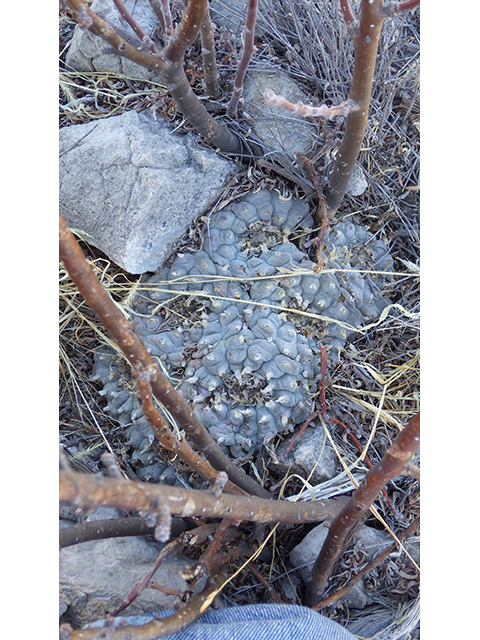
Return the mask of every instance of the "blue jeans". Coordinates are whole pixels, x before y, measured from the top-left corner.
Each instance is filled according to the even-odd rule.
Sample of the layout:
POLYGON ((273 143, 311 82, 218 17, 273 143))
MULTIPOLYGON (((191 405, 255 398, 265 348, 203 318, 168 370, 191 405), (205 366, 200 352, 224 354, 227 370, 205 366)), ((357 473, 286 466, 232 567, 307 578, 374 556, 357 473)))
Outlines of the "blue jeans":
MULTIPOLYGON (((217 610, 209 609, 201 617, 182 632, 164 636, 171 640, 353 640, 357 638, 335 622, 306 607, 294 605, 260 604, 231 607, 217 610)), ((132 617, 118 617, 116 621, 124 620, 133 625, 140 625, 152 621, 154 613, 132 617)), ((161 611, 156 614, 164 618, 174 611, 161 611)), ((101 627, 105 621, 97 621, 87 627, 101 627)))

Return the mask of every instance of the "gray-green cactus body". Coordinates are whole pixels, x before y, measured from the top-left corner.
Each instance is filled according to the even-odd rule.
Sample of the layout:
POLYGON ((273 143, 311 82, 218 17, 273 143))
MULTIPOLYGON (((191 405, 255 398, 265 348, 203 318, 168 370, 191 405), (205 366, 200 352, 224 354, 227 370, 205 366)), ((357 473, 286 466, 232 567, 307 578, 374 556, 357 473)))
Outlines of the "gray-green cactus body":
MULTIPOLYGON (((310 415, 319 369, 318 326, 322 327, 322 344, 327 345, 329 358, 336 362, 346 341, 361 325, 378 318, 386 303, 377 286, 375 277, 358 271, 390 271, 392 263, 386 245, 364 229, 350 222, 336 224, 325 239, 325 268, 319 275, 314 272, 315 263, 287 237, 298 227, 311 228, 313 223, 308 204, 296 199, 284 199, 275 191, 262 190, 230 204, 222 211, 212 214, 205 229, 203 248, 198 251, 178 254, 172 265, 149 278, 149 292, 133 304, 132 320, 148 351, 162 361, 167 371, 182 371, 180 389, 217 442, 235 457, 257 450, 263 442, 305 420, 310 415), (206 305, 202 317, 179 323, 175 329, 166 329, 161 318, 150 314, 160 303, 184 294, 197 296, 206 305), (295 309, 321 315, 324 323, 309 318, 302 325, 287 309, 295 309), (317 327, 316 340, 310 335, 313 324, 317 327)), ((113 358, 104 353, 97 356, 94 374, 105 383, 104 393, 108 399, 107 412, 128 426, 129 443, 134 447, 140 475, 145 479, 158 479, 160 469, 150 449, 154 437, 142 413, 133 390, 119 388, 120 378, 113 358)))

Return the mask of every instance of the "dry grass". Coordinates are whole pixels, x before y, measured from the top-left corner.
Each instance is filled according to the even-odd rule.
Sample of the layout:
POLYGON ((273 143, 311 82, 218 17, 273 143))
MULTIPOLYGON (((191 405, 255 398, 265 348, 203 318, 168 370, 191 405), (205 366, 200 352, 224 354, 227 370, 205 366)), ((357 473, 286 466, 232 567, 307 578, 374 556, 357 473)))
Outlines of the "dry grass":
MULTIPOLYGON (((419 191, 404 189, 419 184, 419 18, 416 12, 384 25, 369 125, 360 159, 370 186, 362 196, 346 199, 338 214, 366 227, 389 245, 394 262, 393 274, 384 294, 393 302, 385 316, 346 346, 339 364, 327 373, 327 411, 348 426, 365 447, 373 463, 379 460, 405 423, 419 408, 419 191)), ((115 453, 125 469, 129 472, 129 449, 123 437, 123 429, 104 414, 101 387, 90 380, 94 348, 110 341, 74 287, 66 271, 60 269, 60 434, 67 453, 80 470, 98 471, 100 454, 107 449, 115 453)), ((281 0, 266 7, 265 15, 270 28, 264 40, 258 43, 259 51, 253 66, 280 64, 312 97, 312 102, 341 101, 347 95, 351 73, 352 49, 336 3, 297 3, 292 0, 281 0)), ((61 73, 60 124, 66 126, 135 109, 153 108, 180 128, 185 126, 161 85, 110 74, 78 73, 63 66, 61 73)), ((378 606, 362 636, 372 638, 406 638, 418 620, 417 576, 406 591, 396 591, 380 571, 370 584, 386 598, 383 607, 378 606), (386 629, 387 619, 396 603, 403 604, 390 622, 395 631, 386 629)), ((308 531, 309 527, 279 527, 273 536, 267 554, 256 561, 256 566, 282 598, 300 603, 301 590, 289 572, 288 553, 308 531)), ((418 484, 410 478, 399 478, 389 486, 394 513, 381 496, 376 503, 377 512, 393 531, 411 523, 418 513, 418 484)), ((94 248, 82 244, 98 276, 120 306, 125 309, 144 286, 140 279, 125 273, 94 248)), ((217 208, 257 187, 272 187, 302 195, 296 183, 252 163, 241 169, 217 208)), ((226 598, 235 604, 263 601, 266 596, 264 585, 246 569, 226 589, 226 598)), ((367 469, 350 437, 339 427, 329 422, 328 429, 341 461, 358 479, 367 469)), ((319 498, 350 489, 347 477, 344 473, 315 491, 319 498)), ((180 248, 200 243, 204 222, 198 220, 179 243, 180 248)), ((347 549, 332 579, 332 587, 341 586, 345 577, 345 564, 351 550, 347 549)), ((71 36, 72 24, 61 18, 61 61, 71 36)), ((291 477, 284 495, 297 496, 305 489, 299 480, 291 477)), ((324 613, 347 621, 350 614, 344 605, 333 606, 324 613)), ((323 135, 317 123, 311 122, 312 133, 320 142, 323 135)), ((174 307, 167 305, 169 323, 175 323, 174 307)), ((248 126, 240 122, 234 125, 246 133, 248 126)), ((355 562, 347 566, 353 574, 359 565, 355 562)), ((225 98, 229 98, 225 79, 222 86, 225 98)), ((300 168, 291 165, 288 169, 294 175, 300 168)), ((224 79, 232 62, 225 62, 224 79)), ((379 526, 372 515, 369 524, 379 526)), ((272 476, 272 482, 286 481, 272 476)), ((395 559, 399 567, 406 560, 395 559)), ((311 498, 308 489, 302 498, 311 498)))

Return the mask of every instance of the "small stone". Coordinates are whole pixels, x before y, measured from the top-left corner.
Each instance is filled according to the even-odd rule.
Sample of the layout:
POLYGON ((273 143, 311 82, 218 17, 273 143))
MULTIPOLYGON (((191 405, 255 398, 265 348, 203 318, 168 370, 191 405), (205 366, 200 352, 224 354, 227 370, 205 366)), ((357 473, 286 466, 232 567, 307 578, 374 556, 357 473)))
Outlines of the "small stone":
POLYGON ((309 478, 310 485, 315 485, 330 479, 334 476, 336 464, 336 455, 332 447, 326 438, 326 435, 322 428, 308 427, 302 435, 286 458, 283 457, 290 443, 291 437, 286 440, 278 447, 277 454, 282 460, 282 462, 273 464, 279 473, 286 473, 290 466, 290 472, 295 473, 306 479, 309 478))
MULTIPOLYGON (((139 580, 145 576, 158 556, 162 545, 141 536, 133 536, 89 541, 62 549, 60 553, 60 602, 61 622, 69 622, 76 629, 96 620, 102 618, 117 608, 139 580)), ((186 585, 180 574, 191 561, 174 554, 167 557, 156 572, 155 579, 158 583, 183 592, 186 585)), ((160 609, 172 609, 176 597, 154 590, 146 589, 125 611, 125 615, 135 615, 160 609)), ((112 510, 99 510, 88 519, 101 519, 112 517, 112 510)), ((118 517, 121 513, 114 511, 113 516, 118 517)))

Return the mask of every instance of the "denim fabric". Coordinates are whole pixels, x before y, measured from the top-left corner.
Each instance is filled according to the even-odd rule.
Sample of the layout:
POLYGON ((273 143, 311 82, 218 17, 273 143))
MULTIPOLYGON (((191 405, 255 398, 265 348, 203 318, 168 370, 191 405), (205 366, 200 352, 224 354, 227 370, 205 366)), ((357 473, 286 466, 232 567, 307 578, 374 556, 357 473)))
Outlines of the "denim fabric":
MULTIPOLYGON (((352 635, 337 623, 306 607, 293 605, 265 604, 240 606, 216 610, 210 609, 195 622, 182 632, 164 636, 172 640, 355 640, 356 636, 352 635)), ((124 620, 133 625, 147 624, 153 617, 153 613, 132 617, 117 618, 117 621, 124 620)), ((157 613, 162 617, 170 615, 173 611, 161 611, 157 613)), ((98 621, 87 626, 96 627, 103 626, 103 621, 98 621)))

